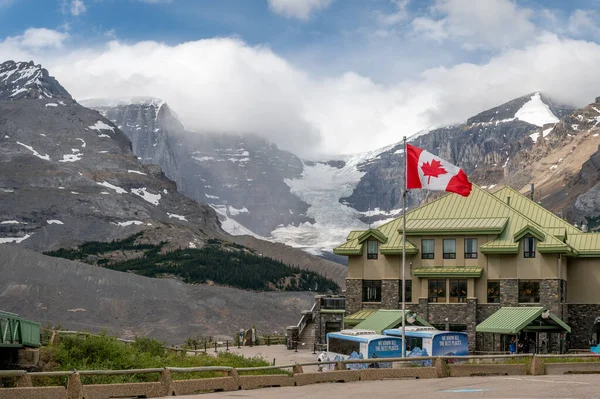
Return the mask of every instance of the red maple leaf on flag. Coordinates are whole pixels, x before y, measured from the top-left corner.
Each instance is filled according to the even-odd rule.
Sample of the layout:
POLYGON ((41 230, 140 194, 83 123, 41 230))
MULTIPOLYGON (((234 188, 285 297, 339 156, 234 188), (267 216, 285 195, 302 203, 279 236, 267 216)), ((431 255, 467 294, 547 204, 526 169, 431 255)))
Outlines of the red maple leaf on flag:
POLYGON ((441 162, 435 159, 430 162, 432 163, 425 162, 421 167, 424 176, 428 176, 428 184, 430 184, 431 177, 439 177, 440 175, 447 174, 447 171, 441 166, 441 162))

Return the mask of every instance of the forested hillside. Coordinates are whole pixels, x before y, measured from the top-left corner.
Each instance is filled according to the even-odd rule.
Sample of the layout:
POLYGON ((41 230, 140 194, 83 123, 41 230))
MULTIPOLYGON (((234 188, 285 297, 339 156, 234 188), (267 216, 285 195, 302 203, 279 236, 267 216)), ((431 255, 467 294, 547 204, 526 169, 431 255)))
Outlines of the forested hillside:
POLYGON ((121 240, 115 240, 111 242, 87 242, 74 249, 62 249, 46 253, 47 255, 85 262, 90 264, 124 272, 131 272, 148 277, 161 278, 175 278, 190 284, 209 284, 226 285, 239 288, 263 291, 300 291, 337 292, 340 288, 335 282, 310 271, 302 270, 296 266, 286 264, 252 252, 240 245, 225 242, 215 239, 209 239, 205 247, 181 249, 169 252, 160 252, 165 243, 158 245, 139 243, 135 240, 141 235, 137 234, 121 240))

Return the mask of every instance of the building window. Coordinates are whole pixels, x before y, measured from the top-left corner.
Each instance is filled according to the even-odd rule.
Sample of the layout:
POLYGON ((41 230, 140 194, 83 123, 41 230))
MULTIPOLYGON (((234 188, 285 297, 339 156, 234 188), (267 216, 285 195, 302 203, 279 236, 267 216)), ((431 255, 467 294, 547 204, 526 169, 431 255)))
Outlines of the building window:
POLYGON ((519 280, 519 303, 540 303, 540 282, 533 280, 519 280))
POLYGON ((465 238, 465 259, 476 259, 478 254, 478 243, 476 238, 465 238))
MULTIPOLYGON (((412 280, 405 280, 405 296, 406 302, 412 302, 412 280)), ((399 283, 399 301, 401 304, 402 300, 402 280, 400 280, 399 283)))
POLYGON ((535 256, 535 238, 531 237, 526 237, 523 239, 524 245, 524 257, 527 258, 534 258, 535 256))
POLYGON ((455 259, 456 257, 456 240, 454 239, 444 239, 443 242, 443 258, 446 259, 455 259))
POLYGON ((376 240, 368 240, 367 243, 367 258, 370 259, 377 259, 378 257, 378 241, 376 240))
POLYGON ((363 280, 363 289, 362 302, 381 302, 382 280, 363 280))
POLYGON ((446 280, 442 279, 428 279, 428 302, 446 302, 446 280))
POLYGON ((421 258, 424 259, 434 259, 434 250, 435 244, 434 246, 435 241, 432 239, 422 239, 421 242, 422 246, 421 251, 421 258))
POLYGON ((500 282, 498 281, 487 281, 487 303, 500 303, 500 282))
POLYGON ((466 302, 467 294, 467 279, 450 279, 449 284, 450 289, 449 290, 449 301, 452 303, 461 303, 466 302))

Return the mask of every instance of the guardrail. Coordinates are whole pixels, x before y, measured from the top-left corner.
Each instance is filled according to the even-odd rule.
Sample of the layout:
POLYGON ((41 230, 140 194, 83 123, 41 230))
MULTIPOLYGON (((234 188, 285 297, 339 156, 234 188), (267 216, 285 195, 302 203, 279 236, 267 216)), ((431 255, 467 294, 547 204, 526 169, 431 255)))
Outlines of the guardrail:
POLYGON ((132 396, 143 397, 156 397, 192 394, 200 392, 223 391, 279 386, 297 386, 323 382, 343 382, 397 378, 435 378, 488 375, 538 375, 556 373, 566 374, 573 373, 600 373, 600 356, 595 354, 573 355, 549 355, 515 354, 510 355, 456 356, 362 359, 338 361, 311 362, 259 367, 241 368, 219 366, 184 368, 174 367, 124 370, 83 370, 44 372, 28 372, 21 370, 0 371, 0 378, 16 378, 16 388, 0 388, 0 397, 7 399, 30 397, 42 397, 50 399, 86 398, 91 399, 132 396), (159 382, 104 384, 82 384, 80 376, 130 375, 159 373, 159 382), (32 381, 42 377, 68 377, 66 386, 56 386, 34 387, 32 381), (221 372, 224 376, 184 380, 173 380, 173 373, 221 372), (304 373, 303 367, 320 366, 333 363, 335 370, 324 372, 314 372, 304 373), (355 364, 364 364, 373 365, 377 363, 393 363, 393 368, 377 368, 347 369, 355 364), (250 372, 292 369, 291 373, 266 375, 243 375, 250 372), (579 359, 591 358, 598 361, 547 363, 546 360, 579 359), (432 365, 416 366, 423 361, 429 361, 432 365), (401 363, 410 363, 411 367, 400 367, 401 363), (518 361, 506 364, 505 359, 512 359, 518 361))

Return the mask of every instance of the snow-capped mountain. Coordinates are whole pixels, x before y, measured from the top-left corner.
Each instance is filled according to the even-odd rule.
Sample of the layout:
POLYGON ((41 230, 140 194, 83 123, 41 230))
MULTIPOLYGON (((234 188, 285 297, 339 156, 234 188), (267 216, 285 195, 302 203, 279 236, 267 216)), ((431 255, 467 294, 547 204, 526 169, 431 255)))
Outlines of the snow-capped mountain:
MULTIPOLYGON (((141 161, 132 150, 132 143, 119 127, 96 111, 82 106, 73 100, 65 89, 42 68, 31 63, 0 63, 3 78, 21 76, 9 82, 23 81, 25 66, 31 67, 36 78, 25 83, 31 96, 13 85, 8 99, 0 100, 0 175, 0 244, 11 243, 38 251, 70 248, 83 242, 119 239, 141 232, 140 241, 146 243, 167 242, 164 249, 201 248, 208 239, 216 239, 237 243, 260 254, 327 275, 343 286, 346 270, 343 266, 283 245, 244 237, 234 237, 221 229, 218 215, 212 207, 199 203, 177 191, 177 185, 165 176, 159 165, 141 161)), ((137 100, 148 111, 128 116, 132 122, 141 117, 139 125, 157 134, 170 132, 154 124, 158 121, 172 126, 167 106, 151 99, 137 100)), ((137 149, 162 148, 157 144, 163 137, 147 135, 147 144, 142 140, 133 144, 137 149)), ((176 160, 165 150, 159 150, 165 154, 164 160, 176 160)), ((176 150, 181 151, 186 147, 175 145, 176 150)), ((148 151, 146 158, 157 155, 148 151)))
POLYGON ((42 99, 43 98, 54 98, 71 99, 70 95, 53 77, 49 76, 48 71, 39 65, 35 65, 32 61, 28 62, 22 62, 6 61, 0 65, 0 100, 16 100, 26 98, 42 99))
MULTIPOLYGON (((400 215, 403 183, 403 144, 399 143, 366 153, 340 157, 336 160, 305 161, 259 138, 195 133, 186 131, 168 106, 159 100, 125 100, 83 102, 96 109, 124 130, 133 142, 134 152, 145 162, 159 163, 169 177, 176 181, 181 192, 199 201, 210 204, 218 213, 225 229, 232 234, 251 234, 300 248, 316 254, 323 254, 344 240, 349 230, 366 228, 370 224, 378 224, 400 215)), ((418 132, 410 140, 414 144, 439 155, 462 167, 469 173, 478 172, 479 181, 490 185, 500 183, 511 158, 525 149, 532 147, 537 137, 553 127, 571 109, 559 106, 540 93, 532 93, 483 112, 468 119, 466 123, 418 132)), ((418 205, 429 193, 414 191, 409 193, 408 207, 418 205)))

